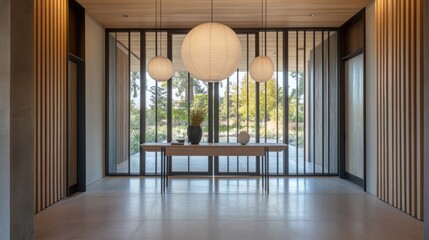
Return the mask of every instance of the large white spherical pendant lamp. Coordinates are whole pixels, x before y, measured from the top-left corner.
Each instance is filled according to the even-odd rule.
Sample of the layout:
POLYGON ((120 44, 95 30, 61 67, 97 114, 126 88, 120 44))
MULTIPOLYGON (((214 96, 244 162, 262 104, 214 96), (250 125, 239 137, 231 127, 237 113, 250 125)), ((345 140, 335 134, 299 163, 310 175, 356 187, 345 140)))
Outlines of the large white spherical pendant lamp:
POLYGON ((252 78, 253 79, 258 82, 265 82, 271 79, 273 75, 274 71, 274 65, 272 61, 269 57, 265 56, 259 56, 255 58, 251 61, 250 68, 250 74, 252 78))
POLYGON ((148 72, 151 78, 157 81, 166 81, 168 80, 173 76, 174 72, 173 65, 170 59, 167 58, 162 56, 156 56, 151 59, 148 64, 148 72))
POLYGON ((182 44, 181 51, 181 57, 184 65, 189 72, 196 78, 203 81, 216 82, 230 77, 236 70, 240 64, 242 51, 240 42, 235 32, 227 26, 219 23, 211 22, 207 22, 199 25, 193 28, 186 36, 182 44))

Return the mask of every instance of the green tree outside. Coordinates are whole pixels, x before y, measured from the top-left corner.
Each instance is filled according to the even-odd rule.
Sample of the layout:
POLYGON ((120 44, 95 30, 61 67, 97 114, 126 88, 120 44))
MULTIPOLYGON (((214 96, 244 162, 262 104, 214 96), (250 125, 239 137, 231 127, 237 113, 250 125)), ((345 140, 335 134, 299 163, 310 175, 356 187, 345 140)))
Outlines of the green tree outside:
MULTIPOLYGON (((256 83, 250 76, 244 75, 239 84, 233 83, 226 87, 223 96, 219 100, 219 119, 220 135, 225 137, 228 127, 230 136, 234 136, 237 130, 236 127, 238 122, 239 130, 246 130, 248 120, 251 134, 255 134, 255 125, 259 124, 262 138, 265 131, 265 121, 267 121, 267 138, 275 138, 277 131, 276 127, 278 119, 279 133, 283 133, 283 102, 284 92, 282 87, 277 87, 276 80, 272 79, 264 83, 259 84, 260 123, 256 123, 256 83), (229 116, 227 114, 229 106, 229 116), (229 102, 227 96, 229 93, 229 102), (229 118, 229 127, 227 120, 229 118)), ((193 91, 187 91, 188 85, 188 72, 176 72, 173 77, 173 87, 175 90, 175 96, 172 103, 173 133, 178 133, 182 134, 188 123, 188 97, 192 108, 204 109, 207 113, 208 107, 208 86, 206 82, 200 81, 192 77, 190 82, 193 91)), ((158 124, 158 140, 162 139, 166 139, 167 107, 167 82, 162 82, 155 86, 147 87, 147 93, 151 95, 149 99, 149 106, 146 110, 146 142, 155 142, 155 125, 158 124), (157 111, 158 121, 159 122, 155 123, 155 115, 157 111), (156 100, 156 94, 159 96, 156 100)), ((296 142, 296 131, 298 131, 298 141, 300 145, 304 140, 304 89, 303 73, 289 72, 291 78, 298 78, 298 87, 291 90, 288 96, 289 133, 291 143, 296 142), (298 120, 298 129, 296 129, 296 120, 298 120)), ((132 100, 130 115, 130 138, 131 152, 136 154, 139 150, 140 130, 139 128, 140 118, 140 109, 136 107, 132 100)), ((140 73, 131 73, 131 91, 132 97, 136 98, 138 93, 139 87, 137 83, 140 79, 140 73)), ((207 118, 203 125, 203 131, 207 133, 207 118)))

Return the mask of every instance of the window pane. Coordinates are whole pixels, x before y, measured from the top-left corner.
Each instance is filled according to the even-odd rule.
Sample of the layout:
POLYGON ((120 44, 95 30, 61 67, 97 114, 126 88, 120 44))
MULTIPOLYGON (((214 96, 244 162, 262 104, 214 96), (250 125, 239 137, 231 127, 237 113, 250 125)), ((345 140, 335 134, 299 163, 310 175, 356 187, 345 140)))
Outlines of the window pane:
POLYGON ((298 161, 297 150, 298 146, 297 131, 297 123, 298 119, 297 112, 297 81, 298 77, 297 70, 297 53, 298 31, 289 31, 288 34, 288 75, 287 73, 288 79, 288 133, 289 137, 288 142, 288 154, 289 174, 297 174, 297 165, 298 161))
MULTIPOLYGON (((140 31, 109 32, 108 44, 109 67, 108 71, 109 117, 109 135, 108 172, 112 174, 140 174, 140 156, 143 158, 145 174, 160 174, 160 153, 147 153, 140 155, 139 148, 140 140, 147 142, 165 142, 170 133, 173 140, 187 137, 186 131, 189 124, 189 114, 191 109, 196 108, 206 110, 206 118, 202 125, 203 133, 202 143, 209 142, 209 131, 223 143, 237 143, 237 134, 241 131, 247 131, 250 135, 250 142, 262 142, 273 143, 286 141, 288 145, 287 152, 271 153, 269 171, 271 175, 282 174, 302 175, 309 174, 338 174, 338 144, 337 140, 338 88, 338 35, 337 31, 299 29, 297 30, 270 30, 266 34, 253 32, 237 34, 242 46, 242 57, 238 69, 227 79, 217 84, 209 84, 194 78, 187 72, 181 60, 181 44, 186 34, 172 34, 171 43, 173 65, 175 71, 171 83, 154 81, 147 73, 141 74, 141 53, 147 68, 148 61, 156 55, 167 56, 167 32, 159 33, 157 38, 154 32, 146 31, 142 38, 140 31), (274 72, 272 78, 265 83, 256 83, 251 77, 249 71, 250 62, 258 55, 266 54, 274 63, 274 72), (214 106, 211 113, 214 129, 209 129, 209 103, 217 91, 220 99, 213 99, 214 106), (167 119, 167 92, 170 85, 172 94, 171 99, 172 106, 171 119, 167 119), (141 117, 144 113, 144 128, 140 129, 141 117), (140 49, 140 40, 145 39, 143 52, 140 49), (167 132, 167 123, 171 123, 171 133, 167 132), (219 109, 215 109, 217 100, 219 104, 219 109), (285 36, 287 45, 283 46, 285 36)), ((227 174, 251 174, 259 171, 256 157, 219 157, 216 171, 227 174)), ((172 167, 173 172, 209 174, 209 157, 174 157, 172 167)))
MULTIPOLYGON (((146 100, 145 112, 146 118, 146 129, 145 142, 163 142, 167 140, 167 82, 160 82, 153 80, 147 72, 145 74, 145 78, 146 90, 145 88, 146 100)), ((154 56, 166 56, 167 42, 167 32, 159 32, 157 37, 154 32, 146 32, 145 35, 146 42, 145 43, 145 56, 146 72, 148 63, 154 56)), ((145 156, 145 168, 146 174, 160 174, 160 154, 146 153, 145 156)))
POLYGON ((131 38, 131 46, 130 57, 131 61, 130 66, 130 128, 130 155, 131 161, 130 172, 133 174, 139 174, 140 172, 140 118, 140 95, 141 81, 140 58, 140 32, 133 32, 130 34, 131 38))

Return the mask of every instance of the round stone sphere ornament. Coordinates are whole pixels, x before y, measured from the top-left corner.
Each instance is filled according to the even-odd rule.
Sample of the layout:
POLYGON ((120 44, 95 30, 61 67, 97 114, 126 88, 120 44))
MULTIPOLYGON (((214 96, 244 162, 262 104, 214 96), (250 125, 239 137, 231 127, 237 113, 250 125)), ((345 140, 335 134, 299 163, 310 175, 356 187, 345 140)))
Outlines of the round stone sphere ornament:
POLYGON ((238 140, 237 138, 238 142, 242 145, 246 145, 249 142, 250 138, 249 134, 245 131, 240 131, 238 135, 238 140))

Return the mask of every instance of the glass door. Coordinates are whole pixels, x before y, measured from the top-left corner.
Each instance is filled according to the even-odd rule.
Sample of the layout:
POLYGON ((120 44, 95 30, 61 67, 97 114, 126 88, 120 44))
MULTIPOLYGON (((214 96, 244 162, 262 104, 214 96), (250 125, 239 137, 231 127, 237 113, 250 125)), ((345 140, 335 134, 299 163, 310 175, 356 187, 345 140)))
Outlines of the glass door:
MULTIPOLYGON (((236 31, 242 47, 242 57, 239 67, 229 78, 216 83, 209 83, 198 80, 188 73, 181 60, 181 45, 188 31, 180 30, 160 31, 157 36, 153 30, 116 30, 108 33, 108 45, 107 98, 108 151, 106 163, 106 171, 108 175, 160 175, 160 153, 140 151, 140 143, 158 143, 174 141, 178 138, 186 138, 191 109, 204 109, 206 118, 202 125, 203 135, 202 142, 236 143, 238 133, 245 130, 250 134, 250 143, 288 143, 288 148, 285 152, 270 153, 269 175, 338 175, 338 34, 336 30, 322 29, 270 29, 267 33, 244 29, 236 31), (172 59, 174 71, 171 81, 158 82, 150 78, 146 68, 150 59, 158 54, 172 59), (257 83, 250 76, 250 64, 252 60, 265 51, 274 63, 274 73, 271 79, 265 83, 257 83)), ((260 157, 204 157, 174 157, 169 170, 172 175, 260 175, 260 157)))

